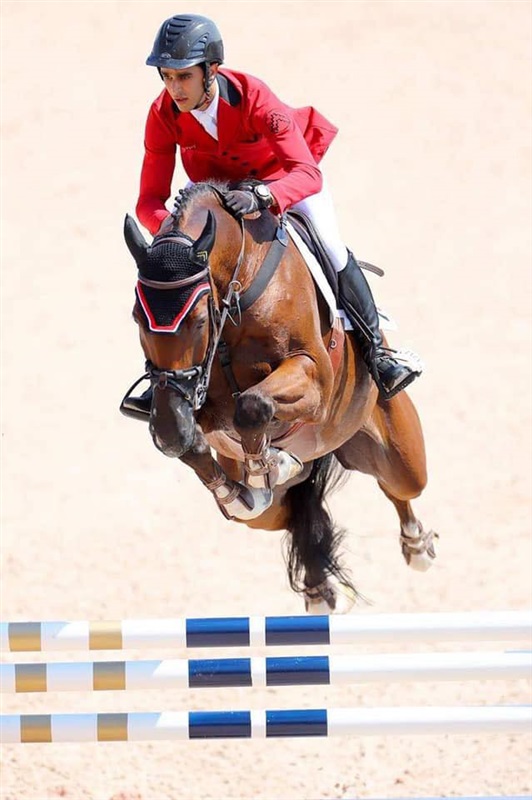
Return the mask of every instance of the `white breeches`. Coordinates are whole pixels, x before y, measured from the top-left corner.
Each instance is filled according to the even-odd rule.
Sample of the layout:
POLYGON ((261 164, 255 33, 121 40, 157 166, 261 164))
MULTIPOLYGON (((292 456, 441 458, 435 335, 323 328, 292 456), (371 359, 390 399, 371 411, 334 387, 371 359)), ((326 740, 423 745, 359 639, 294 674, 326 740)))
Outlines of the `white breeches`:
MULTIPOLYGON (((320 235, 330 259, 337 272, 341 271, 347 264, 348 252, 339 232, 334 204, 324 176, 323 177, 323 185, 321 191, 302 200, 290 207, 302 212, 309 218, 320 235)), ((194 185, 193 181, 189 180, 185 188, 194 185)))
POLYGON ((310 218, 314 226, 321 236, 329 257, 337 272, 341 271, 347 265, 348 255, 347 249, 340 235, 338 227, 334 204, 324 177, 321 192, 310 196, 290 207, 300 211, 310 218))

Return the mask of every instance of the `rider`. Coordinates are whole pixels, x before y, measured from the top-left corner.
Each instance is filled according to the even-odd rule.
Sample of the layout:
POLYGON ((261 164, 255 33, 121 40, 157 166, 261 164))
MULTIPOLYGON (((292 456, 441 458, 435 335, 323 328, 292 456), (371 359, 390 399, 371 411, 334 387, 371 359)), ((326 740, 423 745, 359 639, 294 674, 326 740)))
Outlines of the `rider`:
MULTIPOLYGON (((338 274, 340 304, 357 333, 363 356, 383 398, 388 399, 406 387, 420 374, 419 370, 401 359, 398 353, 384 346, 379 326, 379 318, 369 286, 354 256, 345 246, 339 234, 332 201, 318 165, 338 130, 312 107, 294 109, 279 100, 264 83, 248 74, 220 67, 224 58, 223 41, 215 24, 203 15, 183 14, 168 18, 161 26, 146 64, 157 68, 166 88, 150 106, 145 133, 145 149, 136 214, 141 223, 155 236, 171 224, 171 214, 164 204, 170 196, 177 144, 180 148, 182 164, 191 182, 219 179, 237 183, 249 178, 261 183, 228 192, 226 206, 238 218, 266 207, 279 214, 291 207, 309 216, 322 238, 328 255, 338 274)), ((127 407, 150 413, 151 389, 138 398, 128 397, 127 407)))

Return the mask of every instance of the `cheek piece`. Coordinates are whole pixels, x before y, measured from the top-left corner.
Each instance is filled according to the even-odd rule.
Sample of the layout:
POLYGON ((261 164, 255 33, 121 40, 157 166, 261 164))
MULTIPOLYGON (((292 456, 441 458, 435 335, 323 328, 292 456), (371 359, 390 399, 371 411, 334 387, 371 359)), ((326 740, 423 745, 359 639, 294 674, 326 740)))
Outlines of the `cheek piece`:
POLYGON ((211 74, 210 63, 206 62, 201 65, 204 71, 204 92, 202 96, 199 101, 194 108, 194 110, 200 108, 210 97, 210 89, 215 79, 215 76, 211 74))

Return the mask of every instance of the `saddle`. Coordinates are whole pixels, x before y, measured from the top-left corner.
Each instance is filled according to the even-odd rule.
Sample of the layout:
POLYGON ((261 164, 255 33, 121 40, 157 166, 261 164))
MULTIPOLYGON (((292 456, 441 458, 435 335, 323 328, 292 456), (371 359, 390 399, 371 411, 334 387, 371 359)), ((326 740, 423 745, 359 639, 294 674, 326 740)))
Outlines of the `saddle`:
MULTIPOLYGON (((317 262, 334 296, 334 300, 338 303, 338 273, 329 258, 322 238, 309 217, 300 211, 289 209, 280 216, 280 227, 285 230, 287 221, 293 228, 317 262)), ((381 277, 384 276, 384 271, 379 267, 357 259, 357 262, 362 269, 369 271, 381 277)), ((247 179, 234 184, 235 188, 247 190, 261 182, 256 179, 247 179)), ((220 195, 223 205, 223 191, 220 195)))
MULTIPOLYGON (((335 299, 338 300, 338 274, 327 254, 322 238, 310 219, 303 212, 292 210, 287 211, 284 216, 293 227, 317 261, 329 285, 333 292, 335 299)), ((357 259, 357 262, 362 269, 369 271, 381 277, 385 274, 381 268, 371 264, 357 259)))
POLYGON ((302 213, 294 210, 287 210, 286 217, 317 261, 333 292, 335 299, 338 300, 338 280, 337 273, 328 256, 322 239, 309 217, 302 213))

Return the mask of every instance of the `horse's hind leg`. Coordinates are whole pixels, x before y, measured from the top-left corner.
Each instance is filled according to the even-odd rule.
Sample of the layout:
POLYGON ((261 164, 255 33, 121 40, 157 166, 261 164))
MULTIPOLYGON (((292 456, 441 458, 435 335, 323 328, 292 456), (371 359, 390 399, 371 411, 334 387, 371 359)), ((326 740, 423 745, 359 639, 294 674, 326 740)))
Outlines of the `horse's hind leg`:
POLYGON ((435 557, 434 538, 438 536, 432 531, 425 531, 421 522, 414 514, 410 501, 422 493, 427 481, 425 447, 419 417, 407 393, 403 392, 390 400, 378 402, 368 423, 349 441, 335 453, 344 467, 357 470, 374 476, 380 488, 395 506, 401 525, 400 542, 403 555, 408 565, 417 570, 424 571, 430 567, 435 557))

